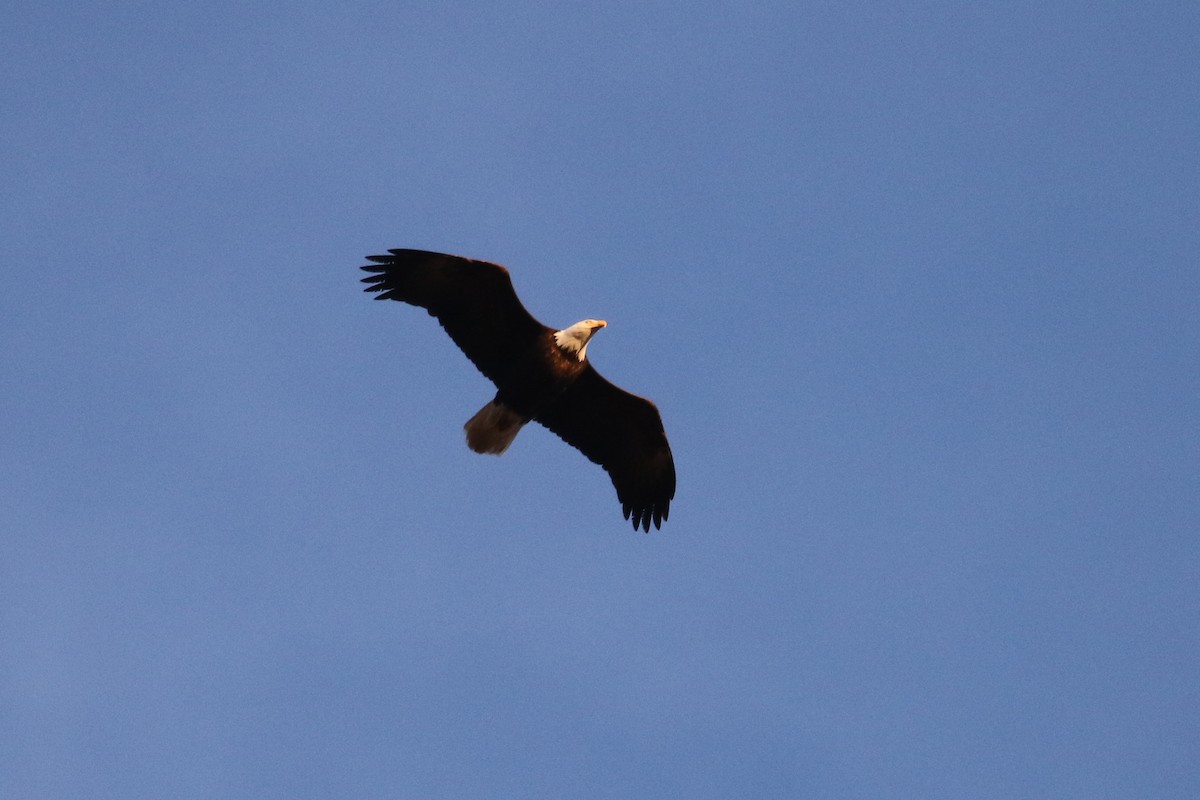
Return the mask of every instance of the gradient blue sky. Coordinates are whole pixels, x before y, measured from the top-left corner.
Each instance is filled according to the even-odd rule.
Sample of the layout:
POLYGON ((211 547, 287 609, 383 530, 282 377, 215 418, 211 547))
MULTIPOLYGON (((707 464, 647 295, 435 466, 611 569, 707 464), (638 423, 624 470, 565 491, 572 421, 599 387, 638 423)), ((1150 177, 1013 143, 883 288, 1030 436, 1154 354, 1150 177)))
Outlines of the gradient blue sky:
POLYGON ((529 797, 1194 798, 1200 795, 1200 136, 1200 8, 1194 3, 275 3, 17 3, 0 30, 0 240, 7 269, 0 305, 0 797, 21 798, 529 797), (676 453, 680 491, 664 531, 631 533, 605 475, 543 429, 527 429, 503 460, 472 455, 460 427, 492 391, 424 313, 360 293, 361 256, 390 246, 445 250, 507 264, 526 305, 548 325, 607 318, 589 353, 606 377, 659 403, 676 453))

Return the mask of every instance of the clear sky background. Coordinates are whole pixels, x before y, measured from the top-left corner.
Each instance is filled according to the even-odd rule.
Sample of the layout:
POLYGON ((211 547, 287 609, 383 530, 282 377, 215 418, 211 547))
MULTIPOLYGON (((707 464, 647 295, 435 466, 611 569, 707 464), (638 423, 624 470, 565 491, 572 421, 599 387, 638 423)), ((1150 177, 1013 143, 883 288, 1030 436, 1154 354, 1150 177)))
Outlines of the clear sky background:
POLYGON ((0 798, 411 797, 1195 798, 1200 795, 1200 7, 1193 2, 833 3, 91 3, 10 5, 0 35, 0 241, 6 271, 0 311, 0 798), (506 264, 528 309, 551 326, 607 318, 588 354, 606 377, 659 403, 675 453, 680 486, 668 525, 649 536, 630 531, 605 473, 533 425, 501 460, 468 452, 460 426, 493 392, 424 312, 360 293, 361 258, 391 246, 443 250, 506 264))

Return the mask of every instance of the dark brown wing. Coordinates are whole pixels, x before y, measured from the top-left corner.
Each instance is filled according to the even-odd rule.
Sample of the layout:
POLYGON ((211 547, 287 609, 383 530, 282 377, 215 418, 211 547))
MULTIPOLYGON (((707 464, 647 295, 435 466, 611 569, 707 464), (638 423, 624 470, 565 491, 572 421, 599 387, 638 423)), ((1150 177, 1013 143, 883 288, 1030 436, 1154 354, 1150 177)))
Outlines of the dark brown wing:
POLYGON ((669 504, 675 493, 676 477, 672 455, 657 408, 651 401, 625 391, 607 381, 588 364, 575 382, 544 412, 534 418, 608 472, 618 495, 626 520, 632 516, 633 528, 648 531, 652 522, 657 529, 668 518, 669 504))
POLYGON ((508 271, 497 264, 450 255, 410 249, 390 249, 388 255, 367 256, 374 264, 361 267, 373 275, 363 279, 367 292, 380 292, 375 299, 391 299, 422 307, 435 317, 457 345, 484 375, 494 382, 502 381, 512 364, 528 351, 532 343, 549 329, 529 314, 516 295, 508 271))

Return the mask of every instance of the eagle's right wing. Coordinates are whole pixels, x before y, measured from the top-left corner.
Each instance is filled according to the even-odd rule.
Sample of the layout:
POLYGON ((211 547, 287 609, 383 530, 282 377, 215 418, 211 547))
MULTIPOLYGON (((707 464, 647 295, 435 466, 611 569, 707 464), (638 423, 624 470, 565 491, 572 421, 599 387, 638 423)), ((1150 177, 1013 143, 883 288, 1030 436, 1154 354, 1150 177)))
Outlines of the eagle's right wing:
POLYGON ((379 293, 375 299, 391 299, 422 307, 435 317, 458 346, 484 375, 494 382, 503 381, 511 364, 524 357, 548 329, 530 314, 517 297, 507 269, 497 264, 450 255, 410 249, 390 249, 388 255, 367 256, 373 264, 361 268, 373 274, 363 280, 368 286, 365 291, 379 293))

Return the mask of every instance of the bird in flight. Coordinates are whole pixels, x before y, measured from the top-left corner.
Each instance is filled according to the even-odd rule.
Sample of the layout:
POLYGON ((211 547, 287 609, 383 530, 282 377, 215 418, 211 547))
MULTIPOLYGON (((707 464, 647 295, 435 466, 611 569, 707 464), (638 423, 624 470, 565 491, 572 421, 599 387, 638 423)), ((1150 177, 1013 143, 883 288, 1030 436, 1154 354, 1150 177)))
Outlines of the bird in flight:
POLYGON ((651 401, 623 390, 603 378, 587 360, 588 345, 595 333, 608 324, 603 320, 586 319, 559 330, 543 325, 526 310, 514 291, 508 270, 497 264, 445 254, 409 249, 390 249, 387 255, 369 255, 365 291, 378 293, 375 298, 400 301, 428 310, 481 373, 496 385, 496 395, 464 425, 467 443, 475 453, 503 454, 526 423, 537 421, 609 473, 626 519, 645 532, 666 520, 676 486, 674 463, 658 409, 651 401))

